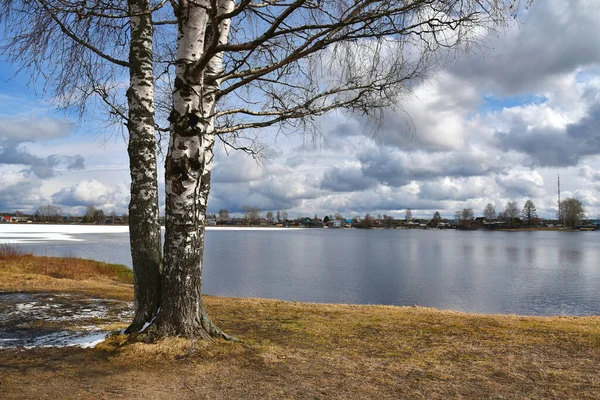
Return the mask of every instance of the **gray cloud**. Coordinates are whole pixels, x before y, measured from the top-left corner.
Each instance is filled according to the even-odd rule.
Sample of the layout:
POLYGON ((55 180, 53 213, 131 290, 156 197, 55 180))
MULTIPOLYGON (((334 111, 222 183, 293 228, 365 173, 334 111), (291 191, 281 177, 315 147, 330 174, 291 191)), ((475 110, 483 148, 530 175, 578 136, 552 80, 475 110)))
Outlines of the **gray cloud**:
POLYGON ((243 206, 255 207, 261 210, 285 210, 297 208, 302 202, 302 198, 288 198, 281 194, 276 193, 271 197, 271 193, 260 193, 246 186, 229 184, 215 184, 213 188, 209 202, 209 212, 215 213, 220 209, 225 208, 231 213, 239 213, 243 212, 243 206))
POLYGON ((600 16, 600 8, 594 1, 578 0, 546 0, 534 2, 526 17, 522 17, 523 23, 509 30, 498 32, 497 36, 485 43, 486 50, 461 59, 449 69, 452 73, 481 87, 493 90, 502 95, 513 95, 530 91, 543 90, 549 80, 558 75, 572 72, 578 68, 600 64, 600 43, 597 39, 598 20, 600 16))
POLYGON ((400 217, 403 217, 405 209, 410 208, 416 212, 412 215, 422 217, 416 211, 420 210, 433 210, 438 209, 442 210, 447 207, 446 202, 428 199, 421 199, 402 190, 395 190, 390 192, 374 190, 376 191, 357 192, 350 194, 347 199, 345 207, 335 211, 341 211, 349 217, 356 215, 363 215, 368 212, 371 213, 382 213, 395 214, 400 217))
POLYGON ((567 125, 565 130, 537 128, 529 129, 526 122, 522 120, 513 121, 513 125, 508 132, 495 132, 495 146, 504 151, 515 151, 527 154, 530 158, 529 165, 546 167, 553 166, 557 167, 574 166, 578 164, 583 157, 600 154, 600 102, 591 108, 586 116, 576 123, 567 125))
POLYGON ((459 179, 454 183, 445 182, 440 179, 436 179, 438 180, 426 182, 420 185, 420 190, 418 196, 421 199, 426 199, 436 201, 465 201, 483 196, 485 196, 485 188, 474 184, 466 179, 459 179))
POLYGON ((374 179, 364 176, 360 167, 359 166, 341 167, 332 167, 326 170, 321 184, 321 188, 335 192, 345 192, 360 191, 368 189, 376 185, 377 181, 374 179))
POLYGON ((392 152, 388 150, 383 150, 379 152, 364 152, 356 155, 362 165, 362 171, 365 177, 373 178, 382 183, 397 187, 405 185, 414 180, 420 181, 433 179, 441 177, 463 177, 484 176, 501 170, 501 168, 492 165, 488 157, 467 153, 440 152, 431 154, 427 153, 414 153, 392 152))
POLYGON ((80 155, 76 155, 74 156, 69 158, 69 162, 67 166, 68 170, 83 170, 85 167, 84 162, 84 158, 80 155))
POLYGON ((295 154, 294 156, 288 157, 286 161, 286 165, 291 168, 295 168, 301 166, 306 161, 304 157, 300 154, 295 154))
POLYGON ((81 207, 91 205, 107 209, 115 209, 122 210, 127 209, 127 205, 129 200, 129 191, 127 185, 107 185, 95 180, 84 180, 73 186, 62 188, 51 196, 53 203, 68 207, 81 207))
POLYGON ((48 140, 68 136, 73 129, 74 125, 68 122, 50 118, 21 117, 6 117, 0 119, 0 137, 7 143, 17 144, 19 143, 32 142, 40 140, 48 140))
POLYGON ((17 182, 6 182, 0 177, 0 211, 13 211, 17 210, 33 212, 43 203, 43 200, 39 193, 39 183, 32 179, 22 176, 19 177, 17 182))
POLYGON ((212 182, 217 183, 242 183, 262 178, 264 171, 257 163, 257 162, 248 155, 239 151, 228 156, 221 155, 217 161, 211 177, 212 182))
POLYGON ((84 169, 84 159, 81 155, 72 156, 63 156, 55 154, 44 158, 36 156, 19 147, 7 145, 3 147, 0 153, 0 164, 13 165, 20 165, 27 166, 29 172, 42 179, 50 178, 56 176, 56 168, 63 164, 70 170, 79 170, 84 169))
POLYGON ((242 212, 242 206, 256 207, 262 210, 276 210, 281 209, 285 210, 299 207, 304 200, 317 198, 323 193, 319 187, 319 182, 311 175, 304 175, 294 174, 292 170, 274 161, 263 171, 265 176, 258 180, 251 178, 245 181, 241 180, 236 182, 226 182, 222 180, 214 182, 209 203, 210 212, 215 212, 222 208, 226 208, 231 212, 242 212))
POLYGON ((519 197, 537 198, 544 195, 543 180, 539 174, 534 171, 528 171, 512 171, 506 174, 502 174, 495 177, 495 180, 498 186, 504 190, 506 197, 510 198, 519 197))
POLYGON ((59 166, 65 165, 68 170, 77 170, 84 169, 84 159, 81 155, 70 156, 54 154, 44 158, 30 153, 23 145, 25 143, 64 137, 70 134, 72 127, 69 123, 47 118, 41 119, 7 118, 0 120, 0 164, 13 165, 22 165, 28 167, 27 171, 42 179, 54 177, 59 166))

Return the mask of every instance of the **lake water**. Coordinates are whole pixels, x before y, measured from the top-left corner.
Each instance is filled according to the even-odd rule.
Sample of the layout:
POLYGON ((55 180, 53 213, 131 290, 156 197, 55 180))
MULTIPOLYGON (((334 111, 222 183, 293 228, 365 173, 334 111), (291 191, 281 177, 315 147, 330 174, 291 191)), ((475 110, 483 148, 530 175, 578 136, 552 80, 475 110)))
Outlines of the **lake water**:
MULTIPOLYGON (((294 301, 365 304, 416 305, 469 312, 532 315, 600 315, 600 232, 496 232, 474 231, 314 229, 209 229, 206 234, 206 248, 204 272, 204 292, 211 295, 271 298, 294 301)), ((26 250, 39 255, 74 256, 130 265, 128 234, 126 227, 114 226, 0 225, 0 241, 16 241, 26 250)))

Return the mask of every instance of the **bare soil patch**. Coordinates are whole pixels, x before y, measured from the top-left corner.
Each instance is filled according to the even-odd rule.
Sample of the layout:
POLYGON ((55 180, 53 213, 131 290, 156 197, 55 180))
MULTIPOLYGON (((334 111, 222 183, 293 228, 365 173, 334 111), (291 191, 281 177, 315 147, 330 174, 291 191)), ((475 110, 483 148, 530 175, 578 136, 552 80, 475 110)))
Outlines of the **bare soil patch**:
MULTIPOLYGON (((79 398, 102 399, 138 398, 155 399, 249 399, 316 398, 361 399, 365 398, 416 399, 596 399, 600 397, 600 379, 596 368, 600 363, 600 317, 535 317, 476 315, 414 307, 361 306, 294 303, 260 299, 233 299, 207 296, 206 301, 211 316, 226 332, 240 338, 243 342, 167 340, 155 344, 129 343, 126 336, 114 336, 94 349, 64 348, 9 349, 0 351, 0 399, 62 399, 79 398)), ((82 281, 72 279, 73 290, 80 293, 76 283, 82 281)))

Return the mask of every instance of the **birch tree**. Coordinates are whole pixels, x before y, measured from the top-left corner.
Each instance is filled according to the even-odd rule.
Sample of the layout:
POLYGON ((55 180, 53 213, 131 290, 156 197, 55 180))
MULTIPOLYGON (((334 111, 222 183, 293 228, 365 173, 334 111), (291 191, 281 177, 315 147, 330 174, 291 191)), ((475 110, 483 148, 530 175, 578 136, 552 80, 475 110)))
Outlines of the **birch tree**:
POLYGON ((487 221, 491 221, 495 220, 497 216, 495 207, 493 204, 489 203, 485 206, 483 213, 483 214, 487 221))
POLYGON ((0 21, 5 25, 5 38, 1 50, 21 69, 29 72, 33 81, 43 77, 45 92, 58 106, 75 110, 83 116, 88 108, 96 104, 102 105, 109 119, 127 125, 131 183, 131 198, 129 206, 129 225, 135 292, 135 318, 129 330, 137 330, 154 316, 159 306, 161 284, 160 273, 162 259, 158 204, 158 196, 154 107, 153 37, 152 16, 163 6, 159 3, 152 7, 149 0, 114 1, 110 0, 77 1, 59 0, 0 0, 0 21), (123 89, 118 83, 122 76, 129 76, 129 85, 123 89))
POLYGON ((209 319, 201 297, 205 218, 216 137, 245 149, 241 132, 275 126, 288 132, 312 130, 316 117, 337 109, 376 118, 383 109, 395 104, 413 83, 425 75, 433 60, 475 40, 479 32, 505 22, 516 2, 497 0, 407 0, 400 1, 350 0, 179 0, 175 7, 178 31, 177 53, 170 124, 170 140, 166 163, 166 228, 162 306, 150 330, 151 336, 158 337, 172 335, 191 337, 224 336, 209 319))
POLYGON ((519 209, 516 201, 508 201, 505 206, 505 208, 503 212, 503 215, 504 219, 508 221, 511 226, 514 224, 516 218, 518 218, 519 214, 519 209))
POLYGON ((132 179, 132 202, 140 206, 130 207, 130 225, 146 234, 144 241, 131 240, 136 276, 136 319, 132 327, 137 329, 141 321, 152 322, 145 333, 151 338, 174 335, 186 337, 228 337, 209 319, 201 296, 204 243, 204 229, 215 145, 217 139, 233 148, 255 153, 255 135, 272 126, 286 133, 317 133, 315 118, 334 110, 363 115, 377 122, 385 108, 397 105, 413 84, 425 76, 432 65, 477 41, 479 34, 506 22, 518 8, 515 0, 178 0, 155 4, 134 0, 127 3, 67 0, 0 0, 6 10, 19 3, 43 40, 36 42, 31 27, 20 28, 34 45, 30 50, 20 34, 14 35, 12 58, 27 66, 23 53, 35 64, 53 57, 60 67, 44 64, 57 78, 56 85, 68 104, 71 92, 64 87, 76 87, 82 106, 92 94, 108 105, 111 113, 128 122, 132 179), (169 109, 169 141, 165 164, 166 208, 166 232, 161 277, 156 218, 155 173, 152 112, 169 109), (165 73, 172 85, 170 100, 155 107, 151 100, 157 77, 148 58, 157 35, 150 26, 165 26, 165 36, 176 33, 175 49, 166 42, 165 73), (120 107, 112 86, 118 79, 117 68, 129 68, 130 80, 126 107, 120 107), (135 261, 134 253, 148 251, 148 261, 135 261), (174 15, 163 20, 155 16, 168 8, 174 15), (65 49, 77 55, 62 60, 65 49), (50 34, 43 31, 49 26, 59 27, 50 34), (74 70, 77 86, 68 82, 74 70), (40 13, 28 14, 31 3, 40 13), (155 282, 162 281, 160 294, 155 282))

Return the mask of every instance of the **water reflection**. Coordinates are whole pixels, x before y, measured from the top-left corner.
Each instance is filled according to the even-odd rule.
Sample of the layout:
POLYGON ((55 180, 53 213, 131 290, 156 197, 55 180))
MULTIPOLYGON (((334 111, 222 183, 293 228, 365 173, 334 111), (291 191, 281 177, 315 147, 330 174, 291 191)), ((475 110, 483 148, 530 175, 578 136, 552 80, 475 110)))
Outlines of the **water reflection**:
POLYGON ((581 249, 575 248, 559 248, 559 260, 562 265, 575 265, 581 262, 583 257, 583 253, 581 249))
MULTIPOLYGON (((206 293, 225 296, 274 298, 297 301, 408 305, 418 305, 472 312, 525 314, 530 315, 600 315, 600 249, 597 244, 600 233, 588 232, 567 234, 559 232, 486 232, 379 230, 316 230, 269 231, 221 230, 207 232, 203 285, 206 293)), ((37 254, 81 257, 130 264, 127 233, 77 234, 81 242, 53 242, 23 245, 37 254)))

